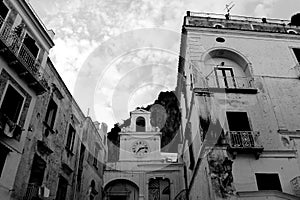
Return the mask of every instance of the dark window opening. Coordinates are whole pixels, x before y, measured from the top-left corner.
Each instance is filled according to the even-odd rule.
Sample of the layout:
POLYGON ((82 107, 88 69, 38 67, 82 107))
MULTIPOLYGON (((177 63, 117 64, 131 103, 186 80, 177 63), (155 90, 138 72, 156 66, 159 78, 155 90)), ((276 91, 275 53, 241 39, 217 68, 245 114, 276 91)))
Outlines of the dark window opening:
POLYGON ((77 191, 80 191, 81 183, 82 174, 83 170, 83 166, 84 156, 86 148, 85 148, 84 144, 81 143, 80 154, 79 160, 79 164, 77 178, 77 191))
POLYGON ((17 121, 19 117, 24 100, 24 97, 19 94, 11 85, 8 85, 3 101, 0 110, 1 114, 3 114, 7 116, 13 123, 17 123, 17 121))
POLYGON ((251 131, 251 130, 247 114, 247 112, 226 112, 228 124, 229 126, 229 130, 232 131, 251 131))
POLYGON ((43 181, 44 174, 46 166, 46 162, 41 158, 37 155, 35 153, 32 165, 31 172, 29 180, 29 183, 36 184, 36 185, 41 186, 43 181))
POLYGON ((46 136, 48 136, 50 130, 51 132, 52 130, 53 129, 56 115, 57 109, 58 108, 56 104, 52 98, 49 102, 47 110, 45 119, 45 123, 47 127, 47 129, 45 133, 46 136))
POLYGON ((2 19, 2 20, 0 19, 0 27, 2 25, 3 21, 2 21, 3 19, 4 21, 7 15, 9 10, 6 5, 5 5, 3 1, 1 1, 0 4, 0 15, 2 19))
POLYGON ((145 119, 142 117, 138 117, 136 120, 136 132, 145 132, 145 119))
POLYGON ((9 152, 9 149, 7 147, 0 143, 0 153, 1 151, 0 156, 0 178, 2 174, 2 173, 6 160, 6 158, 9 152))
POLYGON ((225 42, 225 39, 221 37, 217 37, 216 40, 216 41, 221 43, 225 42))
POLYGON ((93 161, 93 166, 96 168, 98 168, 98 161, 99 147, 96 146, 95 149, 95 153, 93 161))
POLYGON ((66 149, 70 151, 71 153, 73 150, 75 138, 75 134, 76 132, 72 125, 70 123, 68 131, 66 146, 66 149))
POLYGON ((68 182, 64 177, 60 176, 59 178, 59 182, 58 184, 56 196, 55 200, 65 200, 66 198, 67 190, 68 186, 68 182))
POLYGON ((23 42, 24 44, 31 53, 34 58, 36 58, 38 54, 39 50, 39 48, 36 44, 35 40, 27 34, 26 34, 23 42))
POLYGON ((293 48, 293 51, 297 59, 298 63, 300 63, 300 48, 293 48))
POLYGON ((193 144, 192 142, 189 146, 189 154, 190 162, 189 169, 192 170, 194 169, 195 163, 195 159, 193 149, 193 144))
POLYGON ((256 179, 258 190, 275 190, 282 191, 281 185, 279 177, 279 175, 275 173, 268 173, 270 174, 264 173, 255 173, 256 179))

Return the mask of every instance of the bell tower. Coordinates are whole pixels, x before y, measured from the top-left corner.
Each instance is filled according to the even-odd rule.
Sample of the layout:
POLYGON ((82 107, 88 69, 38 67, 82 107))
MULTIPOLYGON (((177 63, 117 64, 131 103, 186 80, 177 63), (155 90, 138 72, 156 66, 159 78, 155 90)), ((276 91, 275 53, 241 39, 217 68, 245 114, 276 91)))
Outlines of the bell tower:
POLYGON ((161 134, 158 128, 152 126, 150 122, 150 118, 151 112, 141 109, 137 109, 131 112, 130 111, 130 116, 131 122, 129 127, 123 128, 121 132, 119 133, 120 137, 120 154, 119 161, 156 161, 161 160, 160 147, 161 141, 161 134))

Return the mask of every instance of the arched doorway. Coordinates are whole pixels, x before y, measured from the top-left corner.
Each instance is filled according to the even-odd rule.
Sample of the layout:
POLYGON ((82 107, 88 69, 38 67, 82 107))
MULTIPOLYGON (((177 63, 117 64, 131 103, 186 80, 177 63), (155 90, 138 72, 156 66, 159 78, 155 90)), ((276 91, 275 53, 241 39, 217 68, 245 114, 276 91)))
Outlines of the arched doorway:
POLYGON ((120 179, 109 182, 104 188, 105 196, 105 200, 138 200, 139 198, 139 190, 138 186, 134 183, 128 180, 123 179, 120 179))
POLYGON ((136 120, 136 132, 145 132, 145 118, 140 116, 140 118, 139 116, 136 120))

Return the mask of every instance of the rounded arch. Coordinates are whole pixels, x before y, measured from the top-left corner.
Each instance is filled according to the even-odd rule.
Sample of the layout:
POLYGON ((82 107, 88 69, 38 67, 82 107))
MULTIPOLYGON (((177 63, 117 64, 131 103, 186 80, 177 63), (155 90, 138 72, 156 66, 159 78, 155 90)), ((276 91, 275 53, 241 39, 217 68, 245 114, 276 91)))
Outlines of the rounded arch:
POLYGON ((139 189, 138 185, 134 182, 130 180, 126 179, 115 179, 110 181, 104 186, 104 190, 105 200, 113 200, 118 199, 118 200, 122 199, 127 200, 127 199, 134 200, 138 200, 139 198, 139 189))
POLYGON ((210 49, 203 54, 201 58, 201 62, 206 63, 204 62, 212 58, 225 58, 233 61, 237 63, 242 69, 248 77, 252 77, 252 71, 253 73, 251 62, 242 54, 234 49, 226 47, 215 47, 210 49))
POLYGON ((139 115, 136 119, 136 132, 145 132, 146 128, 146 121, 144 117, 140 116, 139 115))

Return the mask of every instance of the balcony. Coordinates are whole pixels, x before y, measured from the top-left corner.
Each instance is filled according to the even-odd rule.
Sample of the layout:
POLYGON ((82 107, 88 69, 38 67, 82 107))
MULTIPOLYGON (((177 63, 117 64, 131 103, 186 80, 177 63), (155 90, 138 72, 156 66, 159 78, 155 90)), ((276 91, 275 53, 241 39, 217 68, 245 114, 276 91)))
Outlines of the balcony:
POLYGON ((235 93, 256 94, 257 90, 254 86, 254 79, 251 77, 246 77, 226 76, 210 76, 205 78, 204 87, 210 91, 211 92, 216 92, 235 93))
POLYGON ((41 198, 39 196, 39 192, 40 186, 36 185, 38 184, 33 183, 29 183, 27 189, 25 197, 24 196, 23 200, 41 200, 41 198))
POLYGON ((22 38, 19 37, 16 28, 13 29, 11 24, 7 23, 0 16, 0 54, 7 62, 12 69, 18 74, 20 78, 27 82, 29 87, 33 89, 38 95, 43 93, 47 91, 48 85, 45 77, 46 73, 41 66, 41 64, 32 54, 29 50, 22 42, 22 38))
POLYGON ((228 144, 227 150, 233 155, 234 159, 238 153, 249 154, 247 153, 252 153, 255 155, 256 159, 258 159, 264 148, 260 145, 257 142, 259 134, 259 132, 249 131, 229 131, 226 133, 226 137, 228 144))

